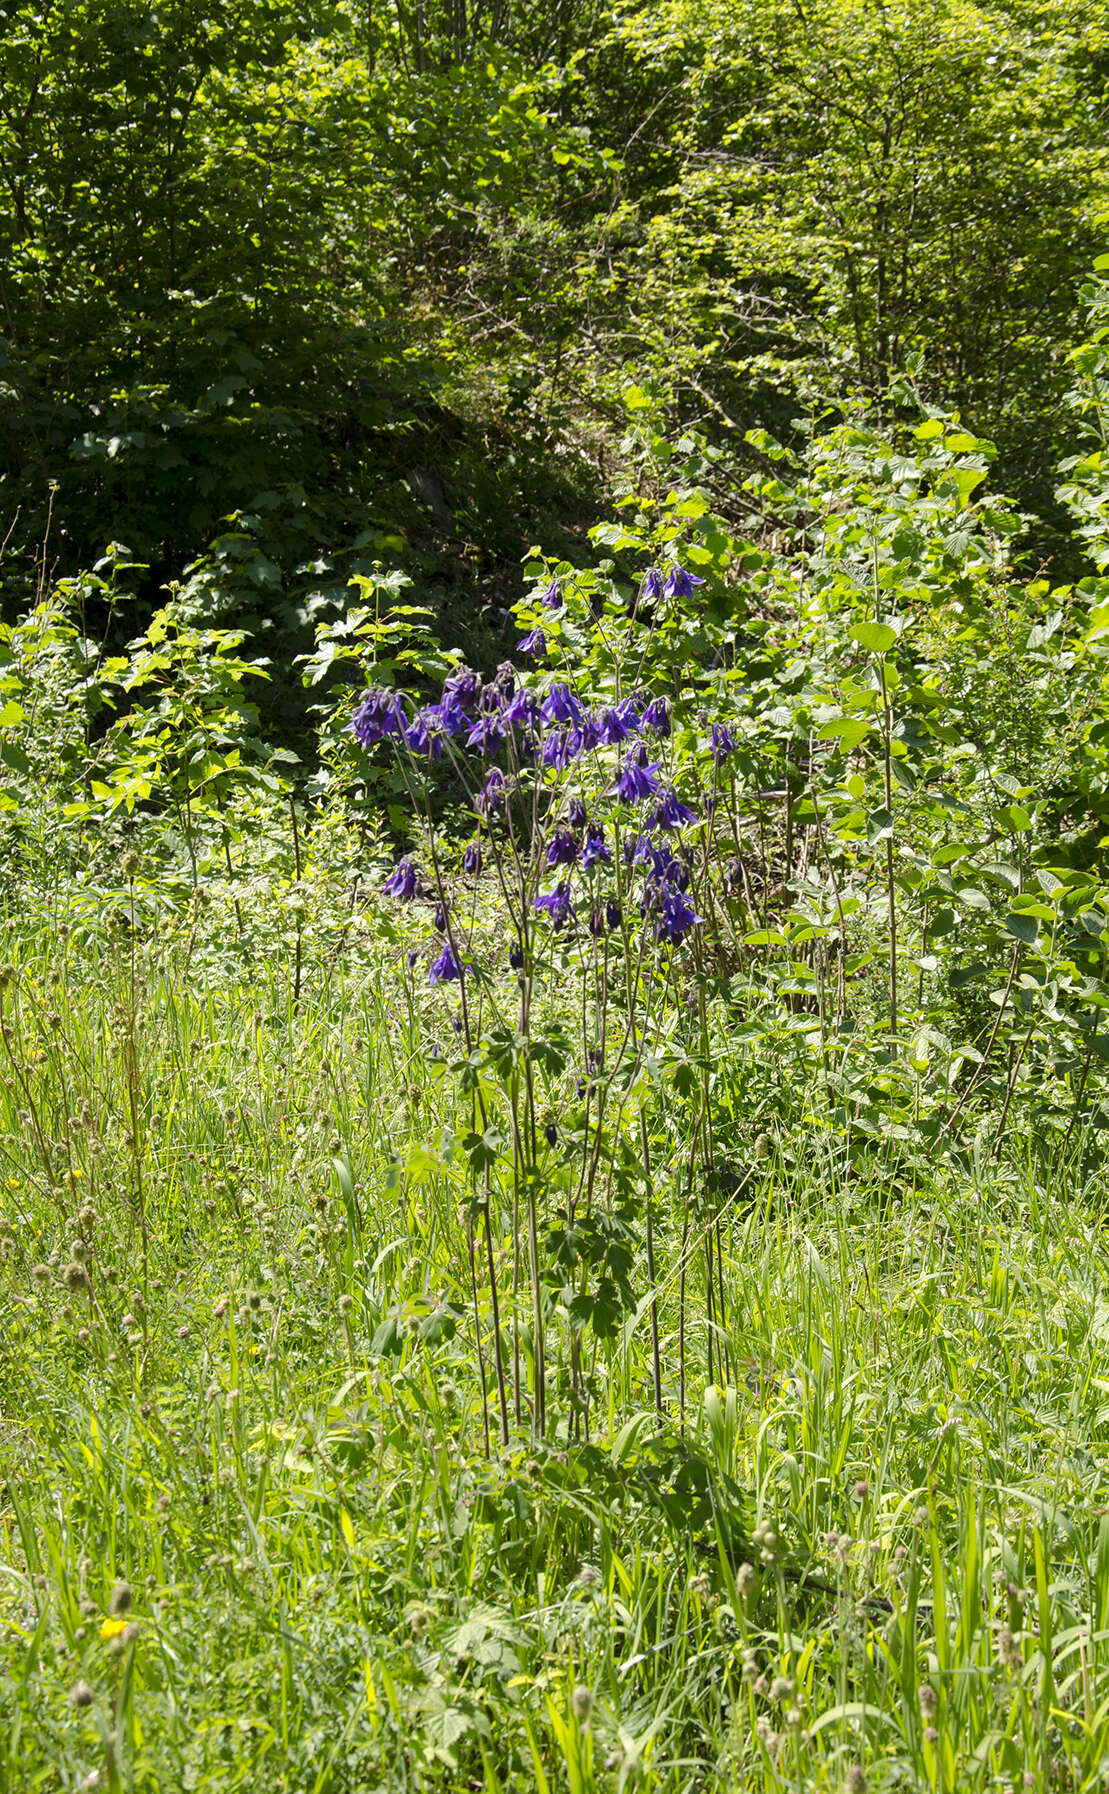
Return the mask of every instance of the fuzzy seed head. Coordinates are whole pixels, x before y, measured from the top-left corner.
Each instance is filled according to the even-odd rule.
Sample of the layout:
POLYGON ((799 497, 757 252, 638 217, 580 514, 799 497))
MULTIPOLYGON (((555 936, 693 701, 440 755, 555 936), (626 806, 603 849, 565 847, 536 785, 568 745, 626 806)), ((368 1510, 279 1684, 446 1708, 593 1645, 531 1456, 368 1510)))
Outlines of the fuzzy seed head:
POLYGON ((120 1580, 114 1586, 110 1594, 108 1606, 110 1615, 118 1617, 126 1613, 130 1610, 133 1600, 133 1592, 131 1586, 124 1580, 120 1580))

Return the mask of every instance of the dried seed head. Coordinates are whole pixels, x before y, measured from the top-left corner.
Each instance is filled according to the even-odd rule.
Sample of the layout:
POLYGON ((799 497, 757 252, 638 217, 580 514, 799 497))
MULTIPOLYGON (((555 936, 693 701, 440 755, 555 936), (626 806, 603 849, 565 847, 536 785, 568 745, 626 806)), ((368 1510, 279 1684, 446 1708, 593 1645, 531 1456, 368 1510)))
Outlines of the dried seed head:
POLYGON ((38 1263, 32 1268, 31 1277, 36 1284, 42 1286, 50 1282, 52 1275, 50 1266, 44 1263, 38 1263))
POLYGON ((847 1767, 845 1778, 845 1786, 846 1794, 866 1794, 868 1784, 864 1770, 858 1765, 853 1764, 847 1767))
POLYGON ((67 1288, 73 1291, 88 1287, 89 1281, 88 1272, 83 1264, 75 1260, 66 1265, 62 1274, 64 1282, 67 1288))
POLYGON ((927 1718, 935 1714, 938 1704, 937 1695, 930 1684, 925 1683, 921 1685, 918 1691, 918 1700, 922 1714, 927 1718))
POLYGON ((574 1716, 583 1724, 588 1723, 593 1709, 594 1697, 591 1689, 585 1685, 578 1685, 574 1688, 571 1698, 571 1705, 574 1716))
POLYGON ((133 1600, 133 1592, 130 1585, 124 1580, 120 1580, 114 1586, 110 1594, 108 1606, 110 1615, 121 1616, 130 1610, 133 1600))
POLYGON ((84 1681, 78 1681, 69 1692, 69 1699, 76 1708, 84 1708, 90 1705, 94 1698, 94 1693, 91 1687, 84 1681))
POLYGON ((121 875, 129 881, 133 880, 139 873, 141 865, 140 857, 132 848, 123 853, 119 863, 121 875))

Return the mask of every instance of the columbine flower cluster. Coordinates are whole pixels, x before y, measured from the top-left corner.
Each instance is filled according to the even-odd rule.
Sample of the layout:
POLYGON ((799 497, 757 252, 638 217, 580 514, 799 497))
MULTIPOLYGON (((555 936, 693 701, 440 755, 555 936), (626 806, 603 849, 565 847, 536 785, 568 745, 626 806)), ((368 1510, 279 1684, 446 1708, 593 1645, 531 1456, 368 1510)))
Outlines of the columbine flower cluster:
MULTIPOLYGON (((676 946, 703 922, 689 897, 692 857, 680 840, 702 820, 676 791, 663 766, 673 725, 667 696, 640 692, 600 707, 587 704, 565 677, 553 676, 542 690, 521 684, 517 669, 507 663, 489 680, 462 666, 448 676, 436 701, 412 710, 395 691, 376 686, 365 693, 349 727, 364 750, 387 741, 399 752, 413 788, 423 779, 421 764, 448 759, 466 789, 479 828, 463 854, 463 871, 473 880, 494 860, 503 890, 509 852, 519 885, 513 966, 523 963, 528 913, 542 917, 557 932, 581 920, 594 937, 628 927, 637 908, 654 940, 676 946), (551 889, 538 889, 543 872, 557 874, 551 889)), ((438 897, 437 925, 445 937, 429 973, 432 983, 462 978, 466 962, 453 930, 448 893, 436 858, 434 891, 425 890, 412 860, 403 858, 383 886, 395 898, 438 897)), ((675 564, 666 580, 654 569, 643 580, 643 597, 688 596, 701 580, 675 564)), ((738 745, 726 726, 715 725, 712 752, 719 765, 738 745)), ((538 659, 547 654, 544 633, 539 625, 518 643, 520 651, 538 659)), ((565 602, 558 580, 553 580, 540 601, 553 614, 565 602)))

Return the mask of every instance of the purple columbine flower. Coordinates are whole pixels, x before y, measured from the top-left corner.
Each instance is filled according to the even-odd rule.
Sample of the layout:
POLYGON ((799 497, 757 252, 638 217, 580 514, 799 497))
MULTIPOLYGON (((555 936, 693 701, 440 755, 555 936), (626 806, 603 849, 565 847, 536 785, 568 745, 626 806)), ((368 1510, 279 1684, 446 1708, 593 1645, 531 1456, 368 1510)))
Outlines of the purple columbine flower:
POLYGON ((504 807, 507 791, 507 785, 504 773, 496 766, 488 771, 484 783, 474 798, 474 808, 480 816, 487 816, 504 807))
POLYGON ((653 825, 667 831, 676 831, 698 820, 694 811, 680 801, 674 792, 670 791, 666 793, 661 802, 655 809, 652 819, 653 825))
POLYGON ((574 743, 572 738, 578 732, 561 729, 550 731, 543 744, 541 758, 544 765, 562 771, 569 765, 574 757, 574 743))
POLYGON ((397 694, 383 687, 372 687, 366 691, 348 727, 361 746, 366 749, 386 738, 402 736, 406 725, 405 714, 397 694))
POLYGON ((466 738, 466 745, 479 749, 483 755, 493 755, 498 751, 504 740, 504 731, 500 717, 493 714, 482 714, 472 726, 466 738))
POLYGON ((606 924, 604 911, 600 908, 594 908, 589 915, 588 926, 590 934, 595 938, 603 935, 606 931, 606 924))
POLYGON ((535 694, 528 690, 519 690, 506 704, 503 711, 502 720, 513 727, 537 728, 540 720, 540 709, 539 702, 535 694))
POLYGON ((572 800, 567 810, 567 819, 569 827, 580 832, 586 827, 587 819, 586 806, 580 797, 572 800))
POLYGON ((721 724, 713 724, 711 734, 713 758, 719 764, 723 763, 734 752, 738 750, 738 743, 728 727, 721 724))
POLYGON ((520 639, 517 645, 519 652, 539 658, 545 657, 547 652, 546 637, 541 627, 536 626, 524 637, 520 639))
POLYGON ((469 710, 457 695, 445 691, 437 708, 439 726, 447 736, 455 737, 470 728, 471 718, 469 710))
POLYGON ((582 850, 580 863, 583 870, 589 871, 597 863, 611 863, 612 853, 605 841, 603 832, 598 825, 593 824, 589 829, 582 850))
POLYGON ((383 891, 391 896, 405 900, 415 897, 418 889, 418 880, 416 871, 410 859, 406 857, 400 861, 393 872, 383 883, 383 891))
POLYGON ((605 912, 606 920, 610 929, 614 930, 622 926, 623 914, 620 902, 615 899, 610 899, 606 905, 605 912))
POLYGON ((583 716, 578 732, 581 738, 581 751, 587 752, 596 749, 603 741, 603 728, 600 718, 591 712, 586 712, 583 716))
POLYGON ((542 598, 541 602, 544 608, 552 612, 559 612, 563 607, 564 600, 560 584, 558 578, 552 578, 542 598))
POLYGON ((559 930, 574 914, 569 895, 569 881, 560 881, 554 890, 535 899, 533 906, 536 910, 545 911, 548 915, 554 929, 559 930))
POLYGON ((404 730, 404 739, 412 752, 429 754, 435 761, 442 757, 441 722, 439 707, 429 705, 422 708, 409 726, 404 730))
POLYGON ((482 851, 480 843, 473 841, 466 846, 463 858, 463 865, 465 873, 475 877, 481 873, 483 861, 482 851))
POLYGON ((693 596, 694 588, 705 583, 704 578, 692 574, 675 562, 666 581, 664 589, 665 596, 671 598, 688 598, 693 596))
POLYGON ((561 830, 556 832, 548 843, 546 856, 548 867, 574 864, 578 858, 579 844, 577 837, 570 830, 561 830))
POLYGON ((618 745, 628 738, 634 731, 627 726, 619 712, 619 708, 606 708, 601 714, 600 721, 602 741, 606 745, 618 745))
POLYGON ((573 724, 580 727, 583 715, 581 704, 564 682, 555 682, 550 688, 541 708, 542 721, 549 724, 557 722, 573 724))
POLYGON ((642 719, 643 728, 652 732, 661 739, 669 738, 671 731, 671 718, 669 701, 661 696, 651 700, 644 711, 642 719))
POLYGON ((464 666, 459 666, 444 681, 442 693, 443 699, 457 705, 467 713, 471 713, 477 705, 481 690, 481 680, 479 674, 464 666))
POLYGON ((445 942, 441 952, 429 969, 429 982, 433 984, 459 979, 463 977, 463 966, 454 952, 449 942, 445 942))
POLYGON ((662 896, 655 926, 656 937, 677 944, 694 927, 702 924, 704 919, 696 914, 680 890, 668 889, 662 896))
POLYGON ((648 603, 655 603, 663 595, 663 581, 661 573, 656 569, 651 567, 644 576, 642 586, 642 600, 648 603))
POLYGON ((658 793, 660 789, 660 782, 658 778, 659 763, 646 764, 645 757, 633 755, 626 759, 618 777, 611 790, 624 803, 637 804, 658 793))

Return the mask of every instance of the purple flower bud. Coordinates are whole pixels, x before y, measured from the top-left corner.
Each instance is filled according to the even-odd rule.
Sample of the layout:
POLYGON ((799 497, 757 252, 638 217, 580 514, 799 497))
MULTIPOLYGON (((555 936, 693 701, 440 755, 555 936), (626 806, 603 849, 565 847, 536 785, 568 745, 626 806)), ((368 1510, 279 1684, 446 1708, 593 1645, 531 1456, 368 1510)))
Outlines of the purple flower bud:
POLYGON ((577 837, 568 830, 560 830, 555 833, 548 843, 546 857, 548 866, 553 867, 574 864, 578 858, 579 844, 577 837))
POLYGON ((669 701, 661 696, 652 700, 644 711, 642 720, 644 728, 653 732, 661 739, 667 739, 671 733, 671 719, 669 701))
POLYGON ((447 925, 447 906, 445 902, 440 901, 437 905, 434 914, 434 926, 440 932, 444 931, 447 925))
POLYGON ((535 626, 525 637, 520 639, 517 645, 519 652, 540 658, 546 657, 547 645, 545 635, 541 627, 535 626))
POLYGON ((544 1136, 549 1147, 553 1148, 557 1143, 557 1130, 556 1125, 552 1122, 547 1122, 544 1127, 544 1136))
POLYGON ((445 942, 440 954, 429 969, 429 982, 433 984, 459 979, 463 977, 463 968, 449 942, 445 942))
POLYGON ((738 743, 728 727, 720 724, 713 724, 711 733, 713 758, 718 764, 722 764, 734 752, 738 750, 738 743))
POLYGON ((348 727, 361 746, 366 749, 388 737, 401 737, 407 724, 405 714, 397 694, 383 687, 372 687, 366 691, 348 727))
POLYGON ((383 883, 383 891, 391 896, 404 900, 417 896, 418 882, 416 871, 410 859, 405 857, 398 864, 394 871, 383 883))
POLYGON ((702 577, 691 574, 679 564, 675 563, 667 579, 664 590, 666 596, 672 598, 688 598, 693 596, 694 588, 706 583, 702 577))
POLYGON ((474 841, 467 845, 463 858, 464 871, 469 875, 474 876, 479 875, 482 869, 483 859, 481 846, 479 842, 474 841))
POLYGON ((410 970, 414 968, 418 959, 418 954, 416 949, 409 949, 406 956, 407 964, 410 970))
POLYGON ((541 602, 544 608, 552 612, 557 612, 562 609, 564 600, 560 584, 558 578, 553 578, 544 593, 541 602))
POLYGON ((509 951, 509 962, 511 969, 519 971, 524 967, 524 955, 521 942, 515 941, 509 951))
POLYGON ((615 899, 611 899, 607 902, 605 912, 606 920, 610 929, 614 930, 622 926, 623 914, 620 902, 615 899))
POLYGON ((507 791, 505 775, 498 767, 492 767, 487 774, 484 783, 474 799, 474 807, 479 815, 486 816, 504 807, 507 791))
POLYGON ((575 798, 570 803, 567 813, 567 820, 570 828, 580 831, 585 828, 587 820, 587 814, 584 802, 579 798, 575 798))
POLYGON ((543 764, 558 770, 564 770, 571 762, 574 757, 572 736, 575 732, 562 729, 551 730, 544 741, 541 756, 543 764))
POLYGON ((534 900, 533 908, 547 913, 554 929, 559 930, 567 920, 571 919, 574 913, 569 897, 569 881, 561 881, 552 892, 542 895, 534 900))
POLYGON ((650 568, 644 576, 642 586, 642 599, 648 603, 655 603, 663 595, 663 581, 660 572, 654 568, 650 568))

